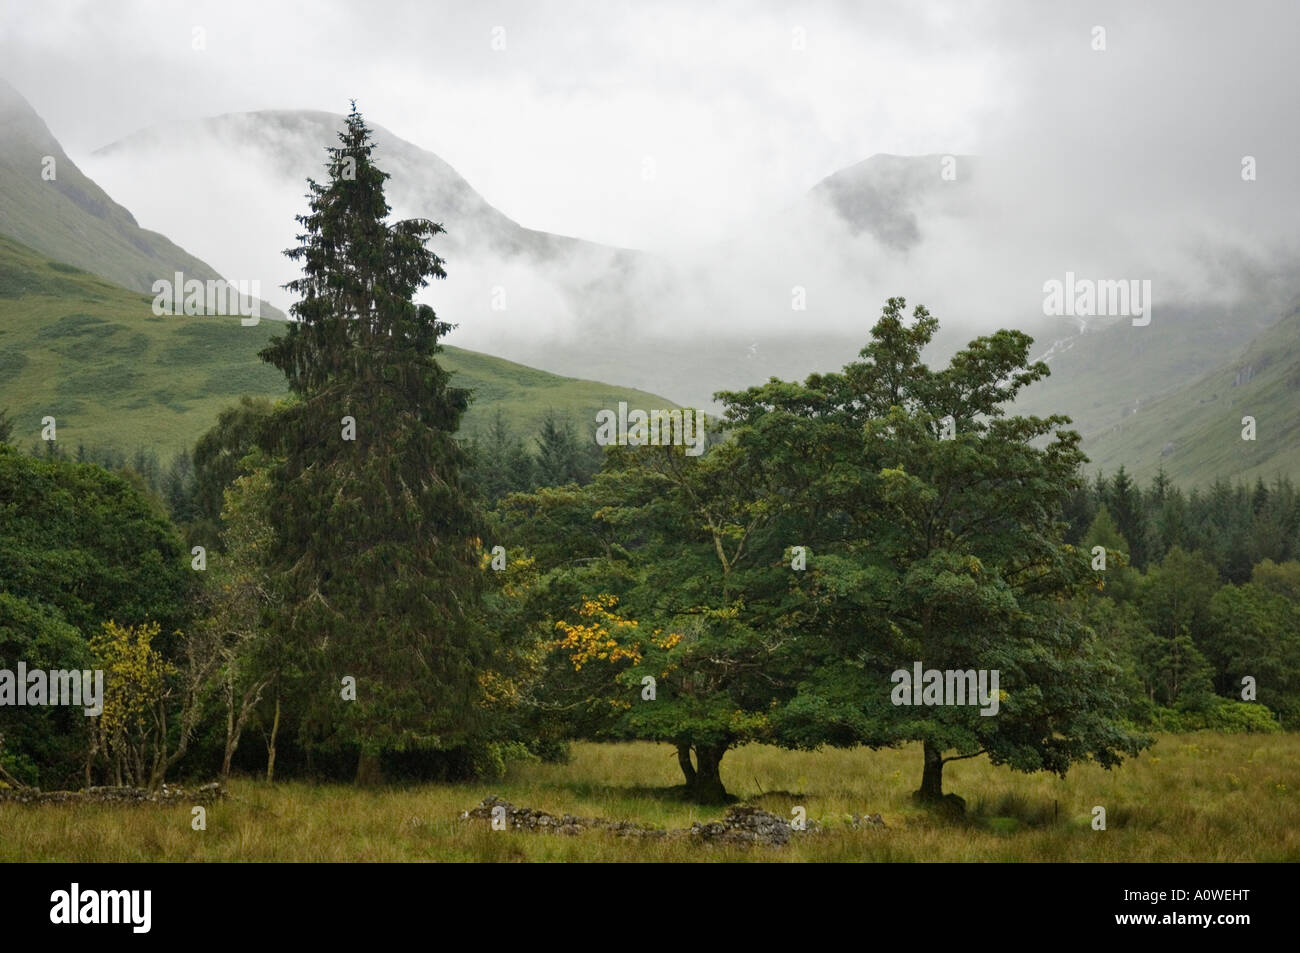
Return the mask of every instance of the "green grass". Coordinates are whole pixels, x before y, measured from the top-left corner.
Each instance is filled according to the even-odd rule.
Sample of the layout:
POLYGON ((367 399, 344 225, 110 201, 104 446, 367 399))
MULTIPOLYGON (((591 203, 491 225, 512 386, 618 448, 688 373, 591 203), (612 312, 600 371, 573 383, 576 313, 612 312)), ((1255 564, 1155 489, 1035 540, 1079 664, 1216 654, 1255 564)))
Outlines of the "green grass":
MULTIPOLYGON (((55 416, 59 442, 71 451, 78 446, 116 448, 129 454, 139 447, 152 448, 163 458, 192 443, 215 422, 218 412, 245 394, 278 397, 286 393, 282 374, 256 356, 272 335, 284 333, 284 323, 264 320, 254 327, 241 327, 238 317, 154 316, 151 299, 58 263, 0 235, 0 407, 15 417, 15 442, 24 449, 40 437, 42 417, 55 416)), ((438 359, 456 374, 455 383, 475 390, 475 402, 462 425, 462 433, 486 432, 491 414, 499 407, 513 431, 531 438, 548 411, 573 421, 581 434, 592 431, 596 411, 625 400, 633 407, 675 406, 669 401, 642 391, 562 377, 483 354, 449 347, 438 359)))
POLYGON ((681 783, 672 747, 646 743, 577 745, 569 764, 517 764, 500 782, 359 790, 348 786, 234 780, 231 799, 207 808, 207 831, 193 831, 189 806, 0 806, 0 861, 418 861, 701 861, 714 860, 861 861, 1296 861, 1300 857, 1300 735, 1236 736, 1196 733, 1161 736, 1154 750, 1110 772, 1087 766, 1075 767, 1064 780, 991 767, 984 758, 953 763, 946 768, 945 789, 967 798, 969 815, 962 821, 945 821, 913 806, 909 796, 919 780, 921 750, 792 752, 754 745, 729 753, 723 761, 723 777, 732 793, 787 818, 796 804, 828 828, 824 834, 795 839, 787 848, 718 848, 587 833, 577 836, 494 831, 483 821, 460 822, 458 814, 497 793, 519 806, 675 828, 720 816, 723 810, 682 803, 672 786, 681 783), (846 814, 881 812, 887 830, 851 829, 846 814), (1107 809, 1107 831, 1091 829, 1092 808, 1099 804, 1107 809))

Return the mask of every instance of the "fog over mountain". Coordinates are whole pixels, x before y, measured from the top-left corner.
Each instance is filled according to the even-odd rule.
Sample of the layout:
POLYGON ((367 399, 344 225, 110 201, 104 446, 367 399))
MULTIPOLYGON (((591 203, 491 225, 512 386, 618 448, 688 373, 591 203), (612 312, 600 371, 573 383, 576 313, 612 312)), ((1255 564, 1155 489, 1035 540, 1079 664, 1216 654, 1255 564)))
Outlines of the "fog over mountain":
MULTIPOLYGON (((351 97, 375 127, 395 213, 443 221, 449 276, 424 296, 457 329, 450 342, 565 373, 610 378, 700 404, 716 389, 837 367, 854 355, 886 296, 925 303, 945 326, 936 355, 996 326, 1024 326, 1063 373, 1084 373, 1095 361, 1077 336, 1081 322, 1044 316, 1044 282, 1065 277, 1150 280, 1156 326, 1186 321, 1190 333, 1215 332, 1206 366, 1280 316, 1294 298, 1300 180, 1289 48, 1300 14, 1291 4, 1099 4, 1045 11, 1031 4, 766 5, 704 13, 683 4, 642 12, 591 7, 562 18, 507 3, 474 9, 391 3, 392 31, 343 3, 300 23, 286 12, 238 3, 172 13, 129 5, 112 17, 79 3, 2 14, 5 68, 91 177, 153 227, 232 277, 258 278, 275 305, 290 304, 275 288, 296 274, 286 258, 305 186, 351 97), (313 55, 282 64, 265 35, 295 35, 313 55), (110 58, 70 61, 112 35, 110 58), (1242 179, 1247 156, 1257 176, 1242 179)), ((1130 328, 1134 353, 1153 349, 1136 337, 1151 328, 1130 328)), ((1098 427, 1117 414, 1118 400, 1098 410, 1098 427)), ((1137 383, 1165 372, 1135 366, 1137 383)))

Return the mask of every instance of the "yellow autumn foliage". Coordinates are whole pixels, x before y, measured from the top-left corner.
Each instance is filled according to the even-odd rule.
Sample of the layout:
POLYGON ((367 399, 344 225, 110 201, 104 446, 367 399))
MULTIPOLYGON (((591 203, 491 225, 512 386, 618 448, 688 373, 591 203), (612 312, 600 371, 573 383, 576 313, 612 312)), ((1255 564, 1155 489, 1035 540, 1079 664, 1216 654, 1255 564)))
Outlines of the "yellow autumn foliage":
MULTIPOLYGON (((576 609, 578 615, 587 621, 575 624, 561 619, 555 626, 564 634, 549 645, 551 649, 563 652, 568 655, 576 671, 594 661, 616 662, 626 660, 635 665, 642 660, 642 643, 629 638, 639 626, 638 621, 624 618, 615 611, 618 601, 616 596, 608 593, 585 599, 576 609)), ((649 641, 666 651, 677 645, 682 639, 681 634, 672 634, 661 638, 661 630, 655 630, 649 641)))
POLYGON ((90 642, 91 649, 102 662, 105 670, 106 686, 100 725, 112 738, 133 728, 144 728, 149 712, 165 691, 166 679, 176 671, 152 645, 161 630, 156 621, 138 626, 123 626, 108 620, 90 642))

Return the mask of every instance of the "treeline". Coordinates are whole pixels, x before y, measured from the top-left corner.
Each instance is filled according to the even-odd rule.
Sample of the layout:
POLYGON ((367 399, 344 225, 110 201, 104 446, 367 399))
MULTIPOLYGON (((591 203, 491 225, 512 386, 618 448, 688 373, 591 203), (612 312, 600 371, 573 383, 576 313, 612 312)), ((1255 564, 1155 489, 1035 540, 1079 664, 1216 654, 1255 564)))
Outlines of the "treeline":
POLYGON ((1255 566, 1263 561, 1284 562, 1300 558, 1300 496, 1289 476, 1279 475, 1268 483, 1258 477, 1253 484, 1218 479, 1207 489, 1184 490, 1172 484, 1161 470, 1143 490, 1122 467, 1110 477, 1098 473, 1073 494, 1064 514, 1069 524, 1066 540, 1079 543, 1103 506, 1122 538, 1132 566, 1144 570, 1150 565, 1160 563, 1173 548, 1202 553, 1224 581, 1240 584, 1250 581, 1255 566))
POLYGON ((99 445, 88 447, 80 441, 71 452, 57 440, 37 440, 30 445, 29 454, 35 457, 95 465, 126 477, 164 502, 173 520, 180 524, 193 522, 194 465, 192 451, 177 451, 165 465, 153 448, 138 447, 129 452, 120 448, 99 445))
POLYGON ((594 439, 594 424, 580 434, 578 428, 570 418, 563 418, 552 412, 545 415, 537 433, 528 438, 510 426, 504 413, 499 409, 494 412, 490 425, 483 434, 471 433, 465 442, 471 456, 471 465, 468 472, 471 483, 489 506, 495 506, 510 493, 533 491, 542 487, 589 483, 600 469, 604 455, 594 439))
POLYGON ((1209 489, 1184 492, 1159 472, 1143 491, 1122 468, 1110 477, 1100 474, 1079 486, 1066 509, 1068 540, 1093 553, 1100 546, 1114 557, 1100 577, 1089 621, 1123 661, 1131 686, 1130 718, 1166 730, 1258 730, 1267 711, 1283 726, 1294 729, 1300 719, 1300 503, 1292 480, 1280 475, 1271 484, 1217 481, 1209 489), (1241 701, 1266 701, 1266 705, 1240 705, 1241 701))
MULTIPOLYGON (((250 420, 270 414, 271 401, 250 399, 223 415, 224 425, 205 436, 197 451, 178 451, 165 464, 153 448, 138 447, 131 451, 104 445, 89 447, 80 441, 72 451, 57 441, 34 441, 27 450, 31 456, 96 465, 125 477, 160 500, 187 540, 219 540, 220 495, 231 477, 231 458, 251 450, 250 420)), ((545 487, 589 483, 601 467, 602 453, 591 431, 581 436, 573 420, 548 411, 535 433, 528 435, 510 426, 505 414, 498 408, 486 430, 461 437, 469 456, 468 481, 487 507, 494 507, 510 493, 529 492, 545 487)), ((0 418, 0 442, 7 441, 5 418, 0 418)))
MULTIPOLYGON (((7 712, 0 747, 0 767, 15 784, 147 783, 174 768, 205 777, 233 771, 350 777, 356 748, 311 739, 311 717, 267 626, 276 601, 254 553, 268 538, 265 513, 255 515, 266 464, 257 436, 277 410, 268 400, 247 398, 223 412, 192 453, 176 454, 165 467, 153 453, 35 443, 27 454, 0 455, 0 659, 54 668, 105 666, 121 680, 152 666, 160 673, 152 688, 135 684, 129 700, 136 720, 116 719, 116 745, 103 723, 57 707, 7 712), (196 573, 193 546, 202 546, 214 560, 196 573)), ((1135 725, 1166 730, 1250 731, 1293 726, 1300 715, 1300 501, 1289 477, 1182 491, 1160 473, 1143 489, 1121 468, 1115 475, 1078 476, 1060 504, 1064 540, 1096 563, 1097 546, 1107 554, 1084 603, 1083 617, 1124 671, 1123 716, 1135 725)), ((488 513, 488 536, 509 544, 509 569, 485 595, 484 620, 531 635, 508 647, 505 662, 494 676, 515 702, 495 711, 499 731, 450 752, 387 755, 388 773, 457 778, 500 770, 506 757, 561 757, 568 738, 622 737, 608 708, 620 650, 617 633, 630 622, 617 598, 592 597, 599 585, 572 588, 576 564, 598 565, 613 591, 634 547, 646 544, 646 530, 587 549, 593 511, 614 480, 627 484, 627 450, 609 458, 571 425, 550 415, 530 441, 515 434, 498 412, 485 434, 466 437, 465 489, 488 513), (607 635, 614 648, 592 650, 590 642, 607 635), (605 461, 606 490, 591 484, 605 461), (558 585, 562 598, 540 594, 558 585)), ((11 437, 12 424, 0 413, 0 440, 11 437)))

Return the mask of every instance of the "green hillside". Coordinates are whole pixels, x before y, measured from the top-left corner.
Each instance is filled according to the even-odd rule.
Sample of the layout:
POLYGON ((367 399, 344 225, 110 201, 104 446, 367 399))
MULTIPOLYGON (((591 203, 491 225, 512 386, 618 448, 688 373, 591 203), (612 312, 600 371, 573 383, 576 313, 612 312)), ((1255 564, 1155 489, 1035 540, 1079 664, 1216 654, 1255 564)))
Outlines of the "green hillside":
POLYGON ((1049 327, 1026 327, 1035 338, 1034 358, 1041 359, 1050 352, 1051 376, 1026 388, 1015 404, 1018 413, 1045 415, 1062 412, 1071 416, 1075 428, 1089 440, 1129 421, 1135 413, 1144 414, 1156 399, 1179 393, 1191 383, 1223 366, 1228 357, 1276 323, 1277 312, 1261 306, 1243 306, 1232 310, 1211 306, 1198 307, 1170 305, 1146 327, 1133 327, 1127 319, 1094 328, 1081 335, 1072 331, 1057 341, 1049 327))
POLYGON ((1300 309, 1267 329, 1215 369, 1168 396, 1145 405, 1117 425, 1094 435, 1084 443, 1093 465, 1110 473, 1122 464, 1145 481, 1162 466, 1174 481, 1183 486, 1204 485, 1218 477, 1268 480, 1278 474, 1300 475, 1300 309), (1242 417, 1254 416, 1258 435, 1254 441, 1242 440, 1242 417))
MULTIPOLYGON (((219 411, 243 394, 279 396, 286 392, 281 374, 256 356, 271 336, 283 332, 284 323, 264 320, 254 327, 242 327, 237 316, 154 316, 150 298, 46 257, 11 239, 0 235, 0 405, 16 419, 15 442, 24 447, 39 438, 41 417, 54 416, 62 446, 113 447, 129 452, 138 447, 154 448, 161 456, 191 445, 215 420, 219 411)), ((439 360, 457 375, 456 384, 474 389, 476 399, 462 430, 486 429, 488 416, 500 408, 514 431, 530 436, 550 410, 575 422, 581 433, 591 432, 596 411, 625 399, 632 407, 676 406, 647 392, 558 376, 475 352, 449 347, 439 360)))
MULTIPOLYGON (((221 277, 213 268, 160 234, 140 227, 131 212, 116 202, 76 166, 26 100, 8 83, 0 78, 0 234, 7 235, 60 262, 68 262, 132 290, 149 291, 155 279, 170 279, 176 271, 204 281, 221 277)), ((283 318, 282 313, 263 302, 262 315, 283 318)))

